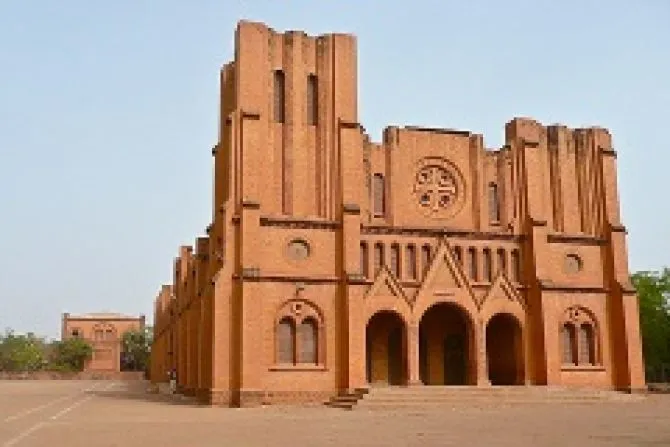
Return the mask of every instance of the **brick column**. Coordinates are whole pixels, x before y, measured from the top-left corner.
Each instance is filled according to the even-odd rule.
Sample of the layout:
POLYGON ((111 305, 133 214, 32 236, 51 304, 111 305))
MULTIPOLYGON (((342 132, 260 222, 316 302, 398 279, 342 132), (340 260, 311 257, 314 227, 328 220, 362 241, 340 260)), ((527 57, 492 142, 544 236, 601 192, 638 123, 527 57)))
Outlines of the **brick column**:
POLYGON ((413 386, 422 385, 420 378, 419 346, 419 330, 418 323, 411 323, 407 329, 407 347, 408 369, 408 385, 413 386))

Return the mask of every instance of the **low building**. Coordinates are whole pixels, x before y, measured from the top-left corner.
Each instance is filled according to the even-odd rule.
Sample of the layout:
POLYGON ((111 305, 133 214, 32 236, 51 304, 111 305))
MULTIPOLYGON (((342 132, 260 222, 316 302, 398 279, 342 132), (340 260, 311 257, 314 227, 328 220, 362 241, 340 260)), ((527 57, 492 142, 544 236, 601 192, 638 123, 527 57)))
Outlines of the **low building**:
POLYGON ((85 367, 85 371, 95 371, 116 372, 121 371, 122 346, 121 342, 123 334, 130 330, 143 330, 145 326, 145 315, 131 316, 115 313, 93 313, 78 315, 72 315, 64 312, 62 319, 62 330, 61 339, 65 340, 74 337, 79 337, 88 341, 93 348, 93 354, 91 359, 85 367))

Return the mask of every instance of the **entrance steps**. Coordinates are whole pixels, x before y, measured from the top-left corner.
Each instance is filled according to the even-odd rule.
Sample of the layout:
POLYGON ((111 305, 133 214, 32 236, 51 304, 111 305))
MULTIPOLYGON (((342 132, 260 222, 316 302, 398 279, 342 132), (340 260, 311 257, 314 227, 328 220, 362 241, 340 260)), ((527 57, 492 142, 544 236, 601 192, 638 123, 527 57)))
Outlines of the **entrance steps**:
POLYGON ((360 389, 331 398, 326 404, 331 407, 351 410, 357 408, 373 410, 377 409, 447 407, 471 405, 476 406, 493 407, 503 405, 529 404, 566 403, 588 404, 610 402, 634 402, 644 399, 643 395, 606 390, 539 386, 497 386, 485 387, 463 386, 412 386, 408 387, 373 387, 369 389, 360 389))

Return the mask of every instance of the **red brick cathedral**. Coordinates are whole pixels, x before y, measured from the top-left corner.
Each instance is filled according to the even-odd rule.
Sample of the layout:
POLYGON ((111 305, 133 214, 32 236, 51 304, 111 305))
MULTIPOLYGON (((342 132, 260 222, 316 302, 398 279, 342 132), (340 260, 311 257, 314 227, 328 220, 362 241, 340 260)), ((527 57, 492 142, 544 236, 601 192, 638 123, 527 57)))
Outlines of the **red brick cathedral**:
POLYGON ((561 125, 545 126, 529 118, 516 118, 505 125, 505 145, 487 149, 481 135, 459 130, 393 126, 385 128, 381 142, 372 142, 357 118, 357 38, 342 33, 313 37, 298 31, 279 33, 262 24, 242 21, 236 30, 234 59, 221 69, 220 136, 214 150, 214 198, 211 223, 192 247, 182 247, 174 265, 174 285, 164 285, 155 303, 155 340, 152 355, 153 381, 166 381, 168 371, 175 367, 180 391, 216 405, 249 406, 282 401, 318 401, 352 389, 371 386, 494 385, 555 385, 623 389, 644 387, 637 295, 629 280, 625 229, 620 218, 615 153, 608 130, 598 127, 571 129, 561 125))

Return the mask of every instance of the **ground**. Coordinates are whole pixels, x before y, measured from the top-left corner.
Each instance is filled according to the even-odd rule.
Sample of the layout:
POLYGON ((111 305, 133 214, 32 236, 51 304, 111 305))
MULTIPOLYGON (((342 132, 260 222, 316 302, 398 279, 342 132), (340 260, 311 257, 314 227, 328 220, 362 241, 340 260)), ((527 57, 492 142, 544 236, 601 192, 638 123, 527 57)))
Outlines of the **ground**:
POLYGON ((0 440, 1 446, 139 446, 284 446, 288 445, 333 446, 350 445, 383 446, 446 446, 451 445, 494 446, 665 446, 670 445, 670 395, 654 395, 637 402, 522 404, 515 405, 477 404, 455 404, 423 411, 403 408, 370 411, 362 409, 347 411, 324 407, 304 408, 277 407, 238 409, 199 407, 179 398, 145 393, 147 384, 99 381, 0 381, 0 440))

